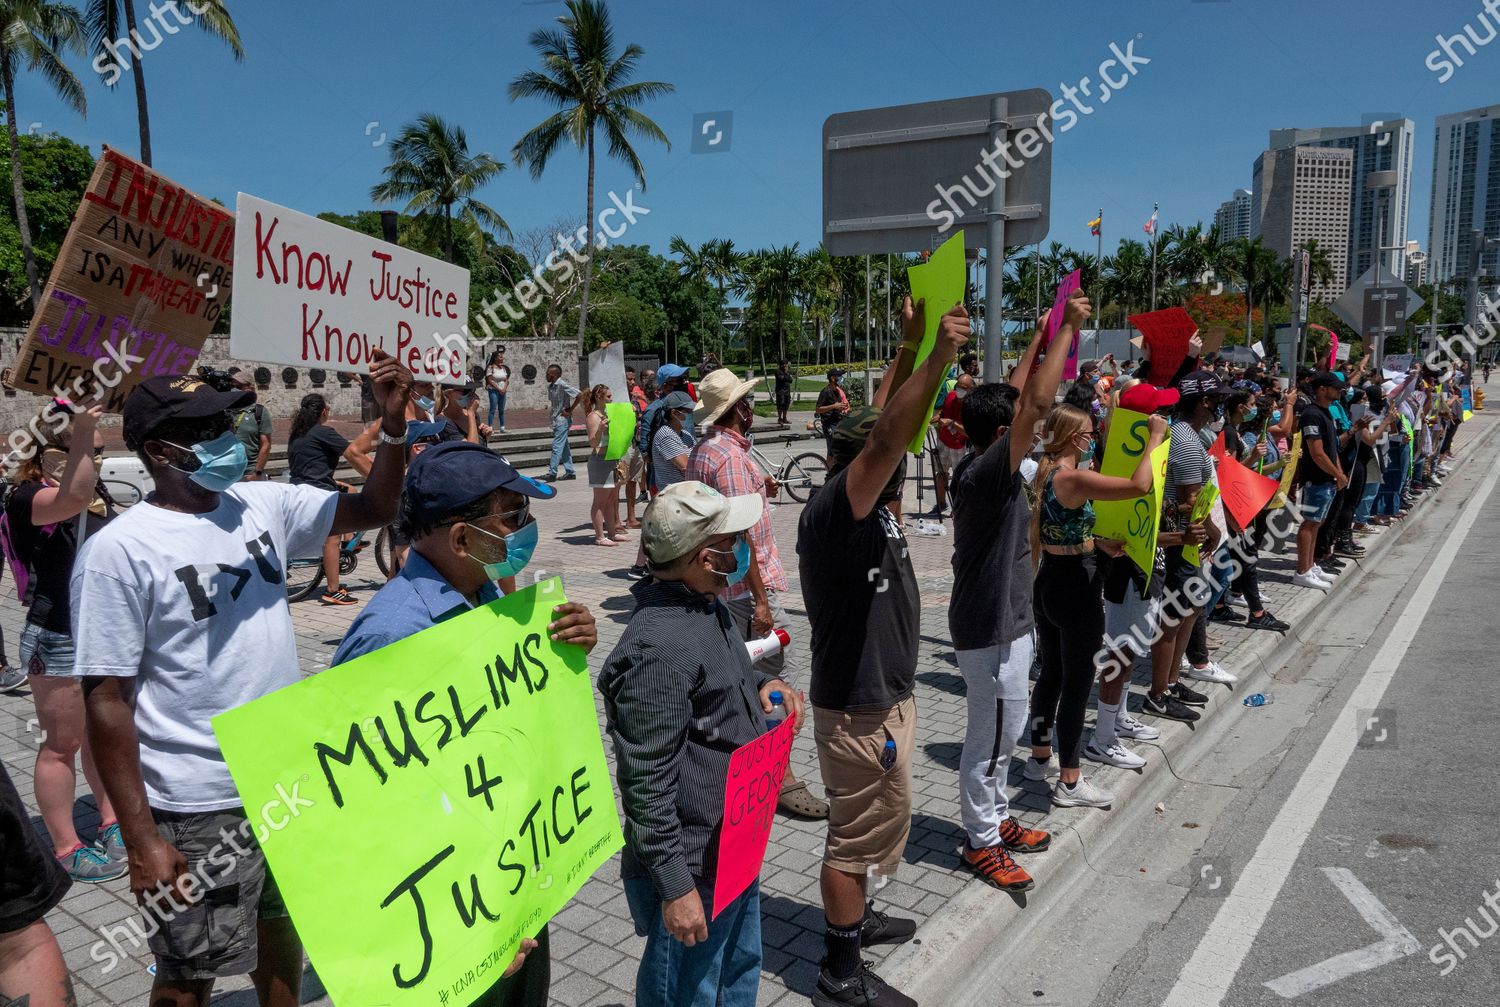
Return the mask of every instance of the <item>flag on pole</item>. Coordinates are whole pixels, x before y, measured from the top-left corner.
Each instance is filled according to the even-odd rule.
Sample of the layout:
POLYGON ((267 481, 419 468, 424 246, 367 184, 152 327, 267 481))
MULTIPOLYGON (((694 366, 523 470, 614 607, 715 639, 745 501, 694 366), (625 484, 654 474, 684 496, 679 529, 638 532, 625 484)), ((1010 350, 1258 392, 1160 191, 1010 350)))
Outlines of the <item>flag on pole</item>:
POLYGON ((1099 216, 1090 221, 1088 225, 1089 226, 1091 235, 1097 236, 1101 234, 1102 216, 1099 216))
POLYGON ((1158 209, 1154 206, 1152 216, 1144 223, 1143 228, 1144 232, 1150 236, 1154 236, 1156 230, 1158 217, 1158 209))

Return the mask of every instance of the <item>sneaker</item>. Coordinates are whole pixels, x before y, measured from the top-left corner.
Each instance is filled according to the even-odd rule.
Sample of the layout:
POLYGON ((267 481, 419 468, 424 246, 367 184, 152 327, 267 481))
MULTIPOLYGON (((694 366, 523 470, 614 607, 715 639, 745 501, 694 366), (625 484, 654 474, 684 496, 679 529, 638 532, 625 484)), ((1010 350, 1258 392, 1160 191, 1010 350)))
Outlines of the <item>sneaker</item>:
POLYGON ((1092 761, 1124 769, 1141 770, 1146 764, 1146 760, 1117 741, 1102 749, 1098 745, 1096 739, 1092 738, 1084 747, 1082 755, 1092 761))
POLYGON ((561 481, 577 480, 577 475, 575 471, 569 471, 560 477, 561 481))
POLYGON ((357 604, 358 600, 351 595, 346 589, 342 588, 336 592, 326 592, 322 595, 321 600, 323 604, 328 605, 348 606, 357 604))
POLYGON ((1161 736, 1161 732, 1157 729, 1138 720, 1122 708, 1116 716, 1116 733, 1118 737, 1142 741, 1149 741, 1158 740, 1161 736))
POLYGON ((1054 787, 1051 799, 1053 804, 1060 807, 1084 807, 1107 808, 1111 806, 1114 798, 1113 794, 1095 786, 1081 776, 1076 784, 1070 787, 1060 781, 1054 787))
POLYGON ((557 481, 558 477, 557 473, 554 471, 549 471, 540 477, 541 481, 552 483, 557 481))
POLYGON ((26 671, 19 669, 8 668, 0 669, 0 693, 11 693, 25 685, 28 677, 26 671))
POLYGON ((1211 632, 1205 631, 1205 645, 1207 650, 1211 651, 1215 651, 1221 648, 1223 642, 1221 638, 1211 632))
POLYGON ((1329 591, 1333 586, 1332 582, 1323 578, 1316 572, 1318 568, 1314 567, 1303 573, 1295 574, 1291 579, 1291 583, 1295 586, 1325 591, 1329 591))
POLYGON ((1256 630, 1267 630, 1282 633, 1289 632, 1290 625, 1274 617, 1266 610, 1258 617, 1250 617, 1247 621, 1248 628, 1256 630))
POLYGON ((869 961, 862 961, 860 970, 846 979, 837 979, 830 974, 825 966, 821 971, 810 1001, 817 1007, 841 1007, 845 1005, 859 1005, 863 1007, 877 1004, 881 1007, 917 1007, 917 1001, 897 991, 884 982, 873 970, 873 964, 869 961))
POLYGON ((861 926, 861 946, 866 947, 878 944, 902 944, 912 939, 916 929, 916 921, 908 918, 893 917, 874 909, 872 900, 867 903, 866 914, 861 926))
POLYGON ((1366 553, 1366 549, 1351 539, 1338 542, 1335 546, 1335 555, 1344 557, 1357 558, 1363 557, 1366 553))
POLYGON ((80 845, 68 855, 58 858, 72 880, 82 883, 91 884, 106 882, 120 877, 127 873, 128 865, 122 861, 117 863, 112 861, 101 851, 93 847, 80 845))
POLYGON ((1142 712, 1148 715, 1190 723, 1201 720, 1201 714, 1182 703, 1170 690, 1159 700, 1148 695, 1143 704, 1142 712))
POLYGON ((1171 693, 1185 705, 1199 707, 1207 705, 1208 696, 1191 688, 1180 681, 1170 686, 1171 693))
POLYGON ((1000 821, 999 830, 1000 840, 1006 849, 1015 852, 1032 853, 1045 851, 1050 845, 1050 834, 1042 830, 1028 828, 1020 824, 1015 818, 1008 816, 1000 821))
POLYGON ((1047 779, 1058 775, 1059 769, 1056 759, 1050 756, 1045 763, 1039 763, 1035 758, 1027 756, 1022 774, 1024 779, 1035 782, 1043 782, 1047 779))
POLYGON ((966 838, 962 854, 963 863, 982 880, 1001 891, 1017 893, 1031 890, 1034 886, 1034 879, 1014 861, 1003 845, 989 846, 977 850, 970 847, 966 838))
POLYGON ((1190 665, 1182 673, 1186 676, 1199 681, 1229 685, 1238 681, 1238 677, 1224 669, 1213 661, 1209 661, 1207 665, 1202 668, 1190 665))
POLYGON ((1238 623, 1238 617, 1229 604, 1221 604, 1213 609, 1208 616, 1209 622, 1230 623, 1238 623))
POLYGON ((642 565, 632 565, 627 572, 627 578, 634 580, 640 580, 645 578, 648 574, 648 570, 646 566, 642 565))
POLYGON ((122 864, 127 862, 127 856, 120 825, 116 822, 100 830, 95 846, 113 863, 122 864))
POLYGON ((1228 605, 1237 608, 1247 608, 1248 604, 1243 595, 1231 591, 1226 593, 1225 600, 1228 605))

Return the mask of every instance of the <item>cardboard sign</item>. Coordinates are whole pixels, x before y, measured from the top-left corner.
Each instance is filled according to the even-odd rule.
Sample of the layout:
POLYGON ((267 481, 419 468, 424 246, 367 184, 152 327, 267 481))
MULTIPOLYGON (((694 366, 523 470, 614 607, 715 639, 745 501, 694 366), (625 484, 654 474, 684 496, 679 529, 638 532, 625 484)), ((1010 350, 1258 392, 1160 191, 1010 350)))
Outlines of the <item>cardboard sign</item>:
MULTIPOLYGON (((923 300, 924 331, 913 365, 913 372, 932 354, 942 316, 963 301, 966 283, 964 232, 959 230, 932 253, 927 262, 908 267, 908 281, 914 304, 923 300)), ((916 433, 908 448, 910 453, 921 455, 928 426, 925 422, 916 433)), ((940 382, 927 390, 929 399, 936 395, 940 382)))
POLYGON ((238 199, 239 226, 234 246, 239 285, 231 325, 231 353, 240 359, 367 374, 373 349, 381 348, 420 378, 442 381, 467 381, 469 274, 468 270, 240 192, 238 199))
POLYGON ((1141 332, 1150 351, 1148 382, 1159 387, 1167 387, 1187 354, 1190 339, 1198 332, 1198 327, 1189 314, 1180 306, 1129 316, 1129 322, 1141 332))
MULTIPOLYGON (((1190 515, 1190 523, 1196 524, 1208 518, 1219 495, 1219 489, 1211 483, 1201 486, 1190 515)), ((1197 565, 1201 563, 1200 549, 1198 545, 1184 545, 1183 550, 1183 559, 1192 564, 1197 565)))
POLYGON ((1262 342, 1258 340, 1249 347, 1258 359, 1264 359, 1266 354, 1262 342))
POLYGON ((588 368, 588 381, 590 386, 603 384, 610 388, 613 402, 626 403, 630 398, 629 388, 625 380, 624 342, 615 342, 591 353, 587 356, 588 368))
POLYGON ((197 364, 201 347, 229 300, 236 223, 229 212, 135 160, 106 147, 98 161, 54 266, 13 368, 5 373, 4 382, 11 388, 83 401, 96 388, 107 411, 119 412, 129 391, 147 377, 185 374, 197 364))
POLYGON ((240 795, 252 816, 278 796, 297 795, 295 813, 269 817, 260 841, 305 948, 335 1004, 465 1007, 502 976, 522 939, 534 936, 623 842, 583 649, 550 641, 546 630, 554 606, 566 600, 555 577, 215 717, 212 723, 240 795))
POLYGON ((628 399, 621 401, 611 401, 604 406, 608 422, 608 440, 605 457, 609 461, 619 460, 627 454, 632 442, 636 428, 636 418, 634 409, 628 399))
POLYGON ((736 750, 731 757, 725 784, 724 812, 715 879, 712 918, 716 918, 758 878, 765 854, 794 737, 792 720, 788 719, 775 729, 736 750))
MULTIPOLYGON (((1149 578, 1153 570, 1165 482, 1168 440, 1164 440, 1151 455, 1152 490, 1142 497, 1123 501, 1095 501, 1095 536, 1122 541, 1127 554, 1149 578)), ((1101 474, 1129 479, 1133 476, 1149 441, 1148 416, 1119 407, 1111 413, 1105 452, 1100 467, 1101 474)))

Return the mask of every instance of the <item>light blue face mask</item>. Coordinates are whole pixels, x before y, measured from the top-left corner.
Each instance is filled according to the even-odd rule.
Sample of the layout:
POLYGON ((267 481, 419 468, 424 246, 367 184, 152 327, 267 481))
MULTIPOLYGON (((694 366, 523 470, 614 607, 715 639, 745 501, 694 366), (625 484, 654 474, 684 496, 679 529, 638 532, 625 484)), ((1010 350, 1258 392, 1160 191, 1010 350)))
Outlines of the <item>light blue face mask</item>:
POLYGON ((415 403, 419 409, 428 414, 432 414, 435 405, 435 401, 432 397, 423 396, 415 398, 415 403))
POLYGON ((1258 408, 1252 407, 1246 415, 1244 421, 1247 422, 1254 420, 1258 414, 1258 408))
POLYGON ((499 562, 483 564, 486 576, 492 580, 498 580, 515 575, 526 567, 535 550, 539 535, 538 526, 536 520, 531 520, 516 531, 504 536, 497 535, 473 524, 467 525, 470 529, 503 541, 506 551, 506 558, 499 562))
POLYGON ((179 449, 191 451, 199 461, 199 468, 190 472, 177 466, 171 466, 186 473, 191 481, 212 492, 222 493, 238 482, 243 476, 247 466, 247 454, 244 444, 240 442, 233 431, 227 431, 218 437, 186 447, 170 442, 163 442, 179 449))
POLYGON ((727 579, 727 586, 731 586, 741 581, 748 574, 751 558, 750 544, 747 538, 742 535, 736 541, 732 550, 709 549, 708 551, 719 554, 732 553, 736 562, 736 567, 733 572, 719 574, 727 579))
POLYGON ((1278 409, 1273 411, 1271 418, 1273 424, 1277 424, 1281 422, 1282 418, 1282 411, 1278 409))

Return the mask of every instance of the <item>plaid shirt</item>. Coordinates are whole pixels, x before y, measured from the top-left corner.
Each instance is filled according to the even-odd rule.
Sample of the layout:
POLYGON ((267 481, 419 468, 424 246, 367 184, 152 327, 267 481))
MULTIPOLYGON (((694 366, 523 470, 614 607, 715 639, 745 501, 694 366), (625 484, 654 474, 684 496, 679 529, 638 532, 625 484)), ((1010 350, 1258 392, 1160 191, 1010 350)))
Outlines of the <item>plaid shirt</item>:
MULTIPOLYGON (((703 482, 727 497, 759 493, 766 500, 766 477, 750 456, 750 441, 738 432, 721 426, 716 426, 693 448, 689 457, 686 478, 703 482)), ((762 582, 768 591, 788 591, 788 579, 780 558, 771 525, 770 509, 768 504, 760 519, 749 531, 749 540, 754 550, 762 582)), ((750 596, 751 592, 747 579, 728 588, 720 597, 726 601, 750 596)))

